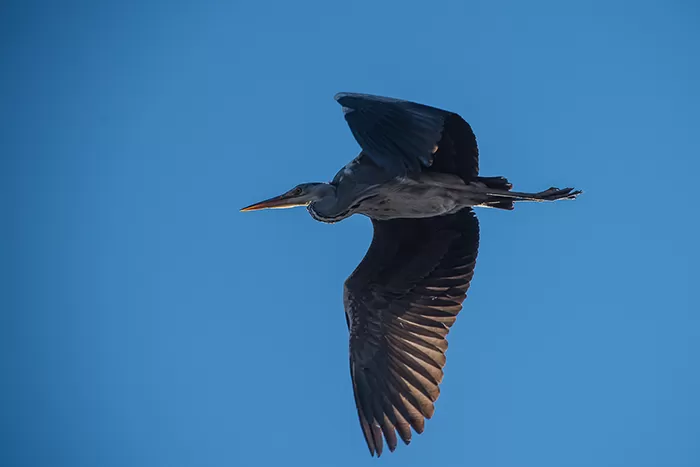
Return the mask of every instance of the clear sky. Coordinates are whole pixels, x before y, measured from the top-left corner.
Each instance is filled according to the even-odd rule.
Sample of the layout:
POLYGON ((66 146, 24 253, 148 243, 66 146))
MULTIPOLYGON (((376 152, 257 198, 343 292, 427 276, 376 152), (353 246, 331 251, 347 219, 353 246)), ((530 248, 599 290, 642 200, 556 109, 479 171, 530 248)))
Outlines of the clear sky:
POLYGON ((0 329, 0 465, 11 467, 301 466, 692 467, 700 466, 700 307, 698 303, 698 188, 700 165, 700 7, 693 1, 314 1, 200 1, 2 2, 0 9, 0 143, 3 213, 3 287, 0 329), (359 151, 332 96, 339 91, 367 92, 414 100, 460 112, 473 126, 480 144, 482 175, 505 175, 522 191, 572 185, 586 192, 575 202, 519 205, 514 212, 479 210, 482 238, 476 273, 465 307, 451 333, 443 391, 424 433, 379 460, 370 458, 358 424, 350 382, 341 284, 364 255, 372 234, 368 219, 357 216, 332 226, 317 223, 302 209, 241 214, 238 209, 304 181, 327 181, 359 151))

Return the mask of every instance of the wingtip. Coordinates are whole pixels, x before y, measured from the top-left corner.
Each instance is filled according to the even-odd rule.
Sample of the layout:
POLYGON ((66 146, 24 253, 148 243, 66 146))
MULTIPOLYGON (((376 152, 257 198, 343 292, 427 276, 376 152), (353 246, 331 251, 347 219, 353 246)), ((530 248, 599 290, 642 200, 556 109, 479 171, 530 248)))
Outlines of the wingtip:
POLYGON ((367 443, 367 444, 370 454, 371 457, 377 457, 377 458, 381 456, 381 450, 377 449, 375 449, 375 446, 370 444, 371 443, 367 443))

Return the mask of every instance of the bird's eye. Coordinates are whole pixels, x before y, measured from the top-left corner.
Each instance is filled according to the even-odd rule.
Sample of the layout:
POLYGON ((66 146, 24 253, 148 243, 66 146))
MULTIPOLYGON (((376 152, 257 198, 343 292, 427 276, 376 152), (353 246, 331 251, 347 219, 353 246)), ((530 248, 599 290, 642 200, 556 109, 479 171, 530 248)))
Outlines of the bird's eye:
POLYGON ((302 194, 302 188, 298 187, 292 191, 292 195, 297 196, 302 194))

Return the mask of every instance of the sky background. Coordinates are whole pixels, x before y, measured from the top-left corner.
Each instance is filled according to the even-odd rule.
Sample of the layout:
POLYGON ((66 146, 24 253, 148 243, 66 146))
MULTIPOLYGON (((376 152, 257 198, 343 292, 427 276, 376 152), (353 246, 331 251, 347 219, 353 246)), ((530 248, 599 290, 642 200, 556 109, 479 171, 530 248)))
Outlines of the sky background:
POLYGON ((0 5, 0 111, 2 294, 0 321, 0 465, 10 467, 301 466, 688 467, 700 466, 700 307, 698 303, 698 186, 700 166, 700 7, 693 1, 404 1, 290 1, 174 2, 130 1, 73 2, 5 1, 0 5), (326 181, 359 151, 332 96, 339 91, 367 92, 414 100, 459 112, 472 124, 480 144, 482 175, 505 175, 522 191, 572 185, 586 192, 575 202, 519 205, 514 212, 479 210, 482 240, 476 272, 464 309, 452 331, 442 394, 423 435, 378 460, 370 458, 358 424, 350 382, 341 285, 363 256, 372 236, 370 222, 358 216, 330 226, 313 221, 304 209, 241 214, 237 209, 306 181, 326 181))

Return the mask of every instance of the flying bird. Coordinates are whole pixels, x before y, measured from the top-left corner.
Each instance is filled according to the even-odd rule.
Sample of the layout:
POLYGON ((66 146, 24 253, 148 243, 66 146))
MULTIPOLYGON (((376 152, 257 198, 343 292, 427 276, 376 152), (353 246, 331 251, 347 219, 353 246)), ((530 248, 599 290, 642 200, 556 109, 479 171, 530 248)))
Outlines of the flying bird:
POLYGON ((349 334, 350 373, 360 425, 371 455, 381 456, 385 441, 390 451, 395 451, 399 437, 407 445, 411 440, 412 430, 423 433, 425 420, 432 417, 445 365, 446 337, 460 310, 473 276, 479 243, 479 224, 472 207, 483 207, 512 210, 517 201, 551 201, 574 198, 582 192, 568 188, 552 188, 536 193, 515 192, 506 177, 479 177, 477 141, 471 127, 458 113, 403 100, 363 94, 339 93, 334 97, 342 107, 345 119, 361 150, 358 156, 338 172, 330 183, 303 183, 283 194, 241 209, 248 211, 306 206, 311 216, 320 222, 335 223, 356 213, 370 217, 374 229, 373 238, 366 255, 344 284, 344 305, 349 334))

